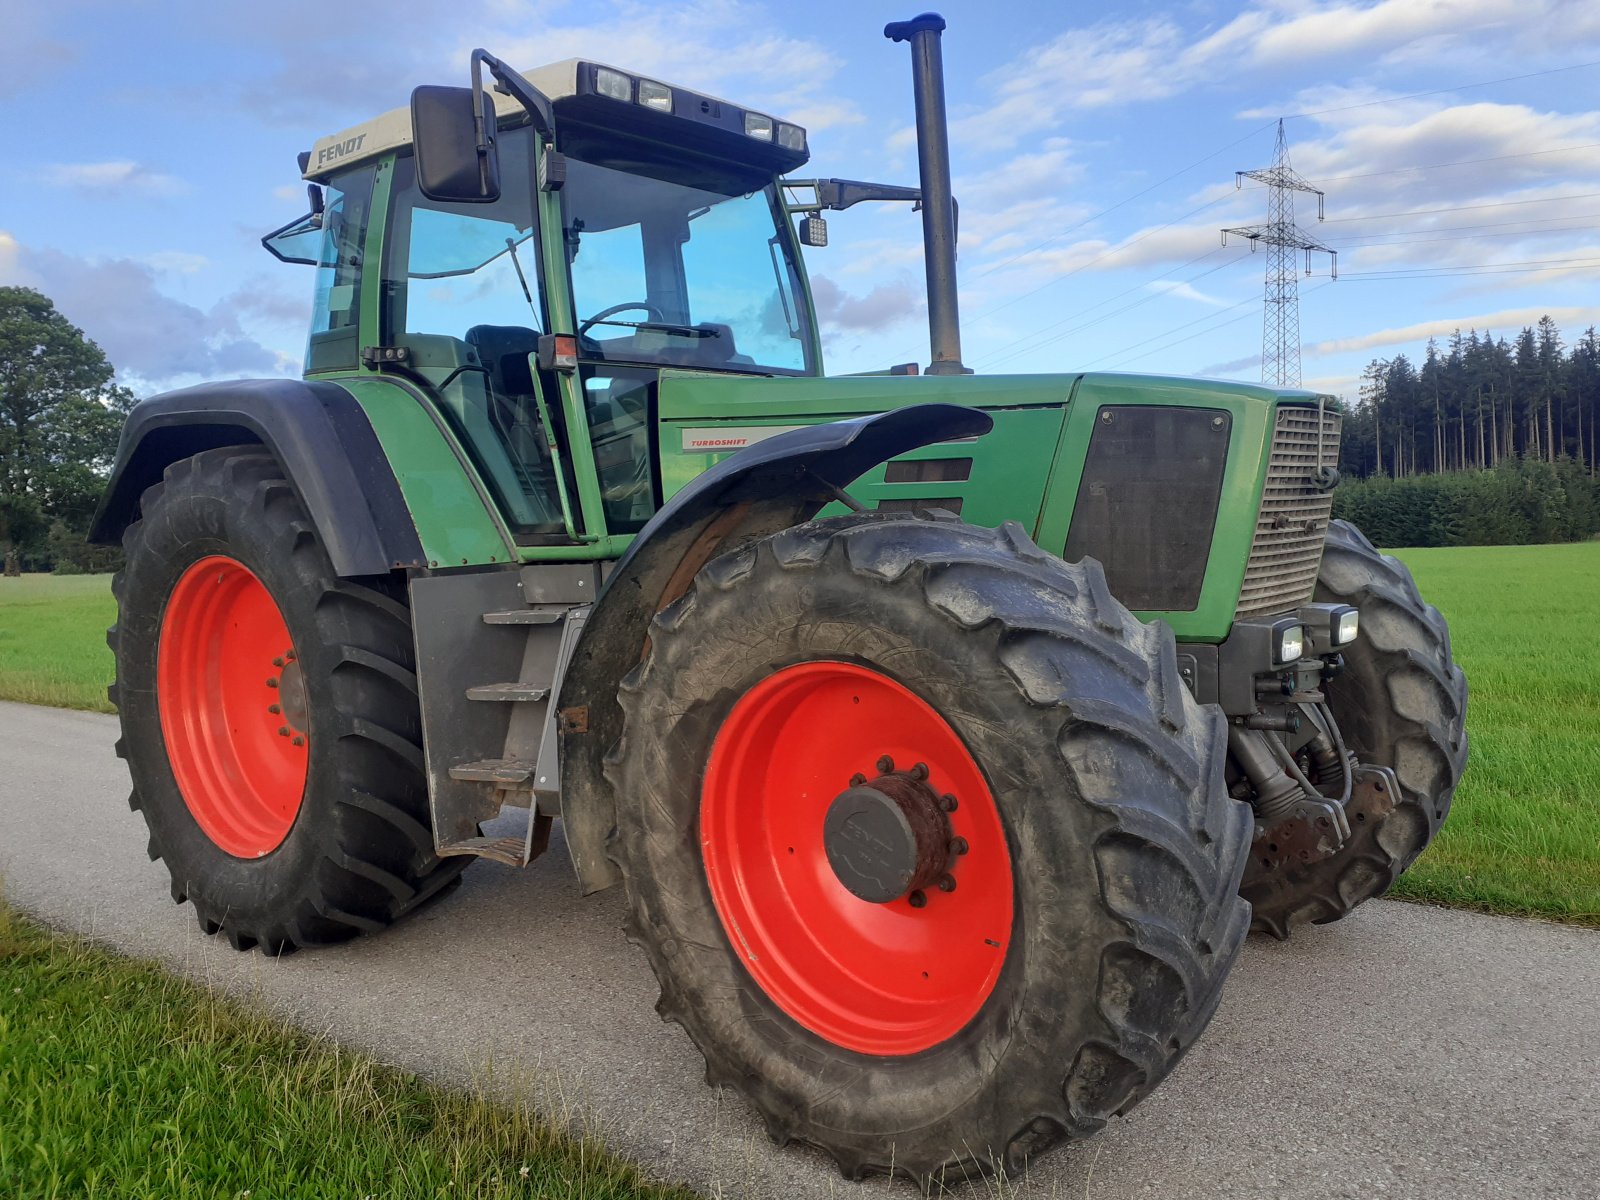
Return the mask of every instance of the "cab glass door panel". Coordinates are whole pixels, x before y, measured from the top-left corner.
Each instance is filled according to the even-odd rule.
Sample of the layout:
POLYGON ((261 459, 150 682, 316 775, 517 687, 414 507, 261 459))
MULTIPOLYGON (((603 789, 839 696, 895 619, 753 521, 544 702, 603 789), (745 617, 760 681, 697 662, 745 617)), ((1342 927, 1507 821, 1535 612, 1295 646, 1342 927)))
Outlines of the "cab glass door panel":
POLYGON ((533 360, 540 333, 548 327, 541 287, 530 170, 531 130, 501 132, 502 196, 491 204, 451 204, 428 200, 416 188, 413 158, 404 155, 396 163, 383 291, 385 343, 408 348, 411 371, 427 380, 516 533, 538 537, 566 535, 556 473, 567 468, 559 396, 552 380, 541 379, 533 360))
POLYGON ((608 364, 585 363, 581 370, 586 412, 607 529, 615 535, 640 531, 659 505, 660 497, 656 473, 652 468, 658 457, 652 438, 656 425, 654 409, 657 378, 655 369, 608 364))

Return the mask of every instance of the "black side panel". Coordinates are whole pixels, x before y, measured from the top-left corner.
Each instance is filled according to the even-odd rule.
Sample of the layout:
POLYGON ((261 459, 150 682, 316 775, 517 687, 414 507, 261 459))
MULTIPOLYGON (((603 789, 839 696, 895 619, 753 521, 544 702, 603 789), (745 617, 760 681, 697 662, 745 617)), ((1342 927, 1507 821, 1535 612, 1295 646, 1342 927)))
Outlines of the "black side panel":
POLYGON ((1110 589, 1119 601, 1133 610, 1190 611, 1198 605, 1216 522, 1231 430, 1231 416, 1223 410, 1159 406, 1105 406, 1098 411, 1063 557, 1070 563, 1091 555, 1102 563, 1110 589))
POLYGON ((338 385, 289 380, 253 380, 208 384, 154 396, 135 406, 122 431, 116 464, 89 536, 99 544, 115 544, 136 516, 143 491, 160 480, 167 465, 207 449, 230 444, 261 443, 273 451, 315 522, 340 576, 378 575, 398 567, 424 565, 419 539, 398 485, 369 421, 353 397, 338 385))
POLYGON ((618 684, 642 659, 651 617, 690 585, 693 573, 711 557, 811 518, 841 488, 880 463, 923 445, 987 433, 994 423, 986 413, 954 405, 930 403, 857 419, 809 426, 765 439, 724 459, 674 495, 639 533, 610 575, 573 655, 559 700, 562 713, 583 713, 582 721, 563 721, 561 746, 563 822, 569 850, 585 893, 609 886, 620 878, 606 854, 606 841, 615 823, 615 805, 602 771, 603 759, 621 737, 621 710, 616 697, 618 684))

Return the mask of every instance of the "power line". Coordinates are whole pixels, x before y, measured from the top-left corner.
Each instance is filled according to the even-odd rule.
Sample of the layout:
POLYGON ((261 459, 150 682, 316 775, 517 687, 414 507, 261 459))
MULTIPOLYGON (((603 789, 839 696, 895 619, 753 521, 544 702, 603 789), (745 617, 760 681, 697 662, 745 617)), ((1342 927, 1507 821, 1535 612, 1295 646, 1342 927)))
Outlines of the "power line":
POLYGON ((1600 192, 1571 194, 1537 199, 1512 200, 1472 205, 1458 205, 1427 209, 1419 209, 1328 219, 1326 223, 1330 225, 1344 223, 1443 213, 1528 205, 1545 204, 1600 196, 1600 192))
MULTIPOLYGON (((1188 336, 1167 341, 1151 346, 1130 358, 1125 357, 1129 351, 1141 349, 1146 343, 1137 343, 1102 357, 1087 365, 1092 367, 1110 360, 1118 360, 1115 365, 1121 366, 1140 361, 1164 350, 1188 342, 1249 318, 1253 314, 1246 312, 1228 320, 1203 328, 1188 336)), ((1175 333, 1200 323, 1209 321, 1250 303, 1254 300, 1245 300, 1231 307, 1176 327, 1168 332, 1175 333)), ((1332 284, 1331 279, 1307 289, 1308 296, 1332 284)))
POLYGON ((1375 100, 1346 106, 1309 111, 1292 114, 1286 119, 1296 119, 1356 110, 1368 107, 1457 92, 1591 67, 1600 66, 1599 60, 1490 80, 1375 100))
POLYGON ((1318 178, 1315 182, 1324 183, 1378 177, 1387 175, 1503 161, 1596 148, 1600 146, 1598 142, 1505 155, 1441 163, 1419 165, 1373 172, 1318 178))
MULTIPOLYGON (((1225 197, 1218 197, 1162 225, 1148 230, 1136 237, 1111 247, 1095 257, 1067 271, 1061 273, 1030 290, 1013 296, 974 315, 969 319, 976 321, 1030 297, 1071 277, 1108 258, 1120 253, 1200 212, 1221 202, 1225 197)), ((982 278, 981 274, 974 279, 982 278)))
POLYGON ((1346 272, 1343 278, 1359 279, 1443 278, 1490 274, 1536 273, 1600 265, 1600 258, 1578 259, 1526 260, 1521 262, 1498 264, 1493 263, 1433 268, 1398 268, 1390 270, 1375 270, 1346 272))
POLYGON ((1600 214, 1586 214, 1581 217, 1563 218, 1559 225, 1555 221, 1538 223, 1514 222, 1480 226, 1447 227, 1437 230, 1401 231, 1395 234, 1375 234, 1357 238, 1336 239, 1331 243, 1342 250, 1360 250, 1384 246, 1424 245, 1457 241, 1528 238, 1583 231, 1595 228, 1600 214), (1529 224, 1553 225, 1553 228, 1519 228, 1505 233, 1514 226, 1529 224), (1495 230, 1500 232, 1456 232, 1465 229, 1495 230), (1437 232, 1446 236, 1429 236, 1437 232))
MULTIPOLYGON (((1170 281, 1169 286, 1149 293, 1138 301, 1101 314, 1091 321, 1065 329, 1059 328, 1091 313, 1099 312, 1102 306, 1135 292, 1149 289, 1152 284, 1163 282, 1160 278, 1144 282, 1030 333, 987 354, 981 361, 992 362, 1009 356, 1014 349, 1019 354, 1031 353, 1057 341, 1169 294, 1228 266, 1233 259, 1184 279, 1170 281)), ((1222 252, 1220 247, 1175 268, 1180 271, 1222 252)))
POLYGON ((1269 122, 1176 171, 1105 209, 1095 213, 999 263, 991 265, 973 276, 974 280, 982 278, 1026 257, 1039 249, 1052 244, 1069 234, 1115 211, 1216 157, 1272 126, 1269 122))

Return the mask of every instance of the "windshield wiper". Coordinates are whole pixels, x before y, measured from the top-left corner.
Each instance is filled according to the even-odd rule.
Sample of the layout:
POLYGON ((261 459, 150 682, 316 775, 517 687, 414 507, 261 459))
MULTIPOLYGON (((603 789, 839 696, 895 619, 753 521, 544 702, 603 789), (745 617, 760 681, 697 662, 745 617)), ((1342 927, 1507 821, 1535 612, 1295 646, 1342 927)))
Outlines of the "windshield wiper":
POLYGON ((636 322, 607 319, 585 321, 584 326, 603 325, 623 327, 634 329, 667 332, 700 339, 723 336, 720 330, 702 325, 694 325, 655 321, 636 322))

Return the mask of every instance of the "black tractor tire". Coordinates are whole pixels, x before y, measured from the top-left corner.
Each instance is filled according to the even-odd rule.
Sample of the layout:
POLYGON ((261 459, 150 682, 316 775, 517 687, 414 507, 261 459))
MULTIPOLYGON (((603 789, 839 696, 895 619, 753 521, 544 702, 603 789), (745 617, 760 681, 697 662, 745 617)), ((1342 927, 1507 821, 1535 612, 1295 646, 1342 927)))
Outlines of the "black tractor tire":
POLYGON ((758 1110, 775 1142, 802 1141, 827 1151, 847 1178, 896 1173, 929 1186, 941 1181, 1020 1170, 1029 1158, 1066 1139, 1086 1138, 1148 1094, 1172 1069, 1210 1020, 1250 922, 1237 892, 1253 828, 1248 807, 1230 798, 1224 785, 1225 727, 1219 711, 1195 704, 1179 678, 1171 630, 1139 622, 1111 596, 1097 561, 1068 564, 1036 547, 1017 523, 985 530, 933 512, 816 519, 717 557, 652 622, 648 655, 623 683, 624 733, 607 762, 619 809, 611 850, 627 881, 630 938, 645 949, 661 985, 658 1013, 683 1027, 705 1056, 708 1083, 738 1088, 758 1110), (718 916, 700 849, 702 778, 714 740, 733 706, 752 686, 790 665, 820 662, 854 663, 889 676, 930 706, 960 738, 988 782, 1013 864, 1014 931, 991 992, 960 1032, 912 1054, 865 1055, 817 1035, 781 1010, 751 975, 718 916))
POLYGON ((1352 524, 1338 519, 1330 523, 1316 591, 1317 601, 1355 605, 1360 611, 1360 634, 1344 655, 1345 670, 1325 686, 1328 704, 1348 749, 1364 763, 1393 769, 1402 789, 1391 812, 1381 819, 1353 825, 1351 838, 1333 857, 1266 877, 1243 892, 1254 908, 1253 928, 1284 939, 1296 924, 1338 921, 1364 902, 1385 893, 1431 842, 1444 822, 1467 760, 1467 679, 1453 659, 1448 624, 1436 608, 1424 601, 1408 569, 1395 557, 1384 555, 1352 524))
POLYGON ((411 625, 402 582, 385 578, 350 580, 336 576, 313 524, 273 456, 257 445, 216 448, 176 462, 142 495, 140 517, 124 532, 125 568, 113 578, 119 621, 107 632, 118 674, 109 694, 120 713, 122 736, 116 750, 127 762, 133 784, 130 805, 149 825, 149 857, 165 861, 175 902, 191 901, 206 933, 223 932, 235 948, 273 954, 338 942, 385 927, 454 884, 469 859, 437 857, 431 832, 411 625), (304 683, 308 756, 299 809, 280 845, 256 858, 229 854, 201 828, 178 786, 163 731, 157 682, 163 617, 176 583, 193 564, 212 555, 228 556, 253 572, 274 600, 293 639, 304 683))

